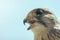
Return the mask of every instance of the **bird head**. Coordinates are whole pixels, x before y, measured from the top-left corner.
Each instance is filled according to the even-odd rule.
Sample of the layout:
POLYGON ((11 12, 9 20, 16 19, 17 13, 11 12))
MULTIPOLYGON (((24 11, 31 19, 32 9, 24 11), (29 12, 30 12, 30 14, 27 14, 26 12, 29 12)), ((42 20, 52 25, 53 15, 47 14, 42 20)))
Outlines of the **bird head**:
POLYGON ((35 9, 34 9, 28 13, 24 20, 23 21, 24 24, 27 23, 31 24, 30 25, 28 29, 28 30, 31 29, 32 29, 38 25, 40 25, 41 24, 43 26, 40 22, 41 17, 44 17, 42 16, 49 14, 53 14, 47 10, 41 8, 37 8, 35 9))

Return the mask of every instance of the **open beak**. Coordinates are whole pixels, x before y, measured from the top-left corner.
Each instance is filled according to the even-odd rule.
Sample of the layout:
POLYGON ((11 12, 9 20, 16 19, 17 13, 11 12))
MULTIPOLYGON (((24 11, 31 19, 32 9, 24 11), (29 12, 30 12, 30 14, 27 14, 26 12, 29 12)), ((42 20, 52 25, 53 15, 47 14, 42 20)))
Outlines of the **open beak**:
MULTIPOLYGON (((27 24, 27 20, 25 18, 23 21, 24 26, 25 24, 26 22, 27 24)), ((31 29, 29 28, 31 27, 27 28, 27 30, 31 29)))
MULTIPOLYGON (((34 24, 35 22, 35 20, 28 20, 24 19, 23 22, 24 26, 26 24, 24 23, 34 24)), ((32 28, 31 24, 27 29, 28 30, 30 30, 32 28)))

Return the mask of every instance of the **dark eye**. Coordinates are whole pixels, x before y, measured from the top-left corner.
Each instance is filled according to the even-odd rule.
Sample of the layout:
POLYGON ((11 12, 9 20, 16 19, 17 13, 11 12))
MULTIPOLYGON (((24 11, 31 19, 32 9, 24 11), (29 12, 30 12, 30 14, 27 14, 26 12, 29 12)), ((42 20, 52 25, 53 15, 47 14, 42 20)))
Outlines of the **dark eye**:
POLYGON ((42 10, 38 9, 37 8, 36 13, 37 15, 41 15, 42 14, 42 10))

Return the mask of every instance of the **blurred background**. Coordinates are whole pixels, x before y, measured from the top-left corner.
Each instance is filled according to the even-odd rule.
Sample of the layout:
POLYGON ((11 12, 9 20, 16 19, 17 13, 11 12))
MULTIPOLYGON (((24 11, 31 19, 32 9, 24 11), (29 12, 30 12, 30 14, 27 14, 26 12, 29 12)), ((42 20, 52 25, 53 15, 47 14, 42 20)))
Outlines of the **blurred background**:
POLYGON ((33 9, 38 8, 47 8, 51 10, 52 10, 53 14, 54 12, 55 14, 59 20, 60 18, 60 0, 0 0, 0 40, 34 40, 33 34, 31 30, 28 31, 27 29, 29 25, 28 24, 24 25, 23 24, 23 20, 28 13, 29 12, 33 9))

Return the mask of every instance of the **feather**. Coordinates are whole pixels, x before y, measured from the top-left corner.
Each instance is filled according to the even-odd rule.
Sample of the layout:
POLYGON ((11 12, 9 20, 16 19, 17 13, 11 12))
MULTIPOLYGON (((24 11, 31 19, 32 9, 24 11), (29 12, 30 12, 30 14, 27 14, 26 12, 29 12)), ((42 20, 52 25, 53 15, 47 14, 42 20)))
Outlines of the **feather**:
POLYGON ((23 23, 26 24, 24 23, 29 23, 30 25, 28 29, 29 31, 31 29, 34 35, 34 40, 60 40, 60 30, 59 29, 55 29, 55 27, 58 27, 55 25, 59 24, 58 20, 55 19, 57 19, 55 15, 51 12, 47 10, 40 8, 36 8, 38 9, 35 9, 30 12, 29 13, 25 19, 24 19, 23 23))

